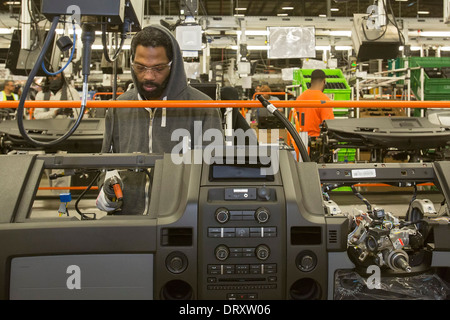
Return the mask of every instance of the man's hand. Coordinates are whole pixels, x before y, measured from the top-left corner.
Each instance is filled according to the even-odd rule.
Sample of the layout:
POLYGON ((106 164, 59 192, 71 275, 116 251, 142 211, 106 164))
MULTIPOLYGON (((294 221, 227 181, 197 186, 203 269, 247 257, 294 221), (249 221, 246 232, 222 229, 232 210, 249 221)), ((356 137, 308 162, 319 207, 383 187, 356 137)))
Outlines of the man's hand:
POLYGON ((67 117, 69 117, 73 115, 73 111, 72 108, 59 108, 55 110, 55 117, 59 115, 69 116, 67 117))
POLYGON ((119 210, 122 205, 123 197, 122 191, 123 185, 120 175, 117 170, 112 171, 108 171, 105 177, 104 183, 100 191, 96 201, 97 208, 103 211, 109 212, 113 212, 119 210))

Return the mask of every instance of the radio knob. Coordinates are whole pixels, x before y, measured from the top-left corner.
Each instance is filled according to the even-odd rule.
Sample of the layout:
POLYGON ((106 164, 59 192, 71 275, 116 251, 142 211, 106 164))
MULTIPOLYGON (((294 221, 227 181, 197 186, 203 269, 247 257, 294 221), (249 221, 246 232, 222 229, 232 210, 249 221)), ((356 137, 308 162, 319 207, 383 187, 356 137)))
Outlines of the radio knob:
POLYGON ((219 245, 215 250, 215 255, 217 259, 223 261, 227 259, 229 255, 230 252, 228 247, 224 245, 219 245))
POLYGON ((270 250, 268 246, 264 245, 260 245, 255 249, 255 253, 256 257, 260 260, 264 260, 268 259, 268 258, 270 254, 270 250))
POLYGON ((229 211, 225 208, 218 208, 215 213, 215 217, 216 221, 222 224, 227 222, 230 218, 230 214, 229 211))
POLYGON ((270 200, 270 190, 265 187, 263 187, 258 189, 258 196, 261 198, 266 200, 266 201, 270 200))
POLYGON ((262 208, 258 208, 255 212, 254 217, 255 215, 255 220, 259 223, 264 223, 268 221, 270 217, 270 213, 269 210, 263 207, 262 208))
POLYGON ((181 273, 185 271, 188 265, 188 260, 185 254, 181 252, 177 251, 176 251, 169 254, 166 259, 166 266, 169 271, 175 274, 177 274, 181 273))
POLYGON ((304 256, 303 256, 300 263, 301 269, 305 270, 309 270, 313 268, 314 264, 314 261, 312 256, 306 255, 304 256))
POLYGON ((306 250, 299 253, 296 258, 296 264, 298 269, 304 272, 309 272, 315 269, 315 268, 317 264, 317 258, 313 251, 306 250))

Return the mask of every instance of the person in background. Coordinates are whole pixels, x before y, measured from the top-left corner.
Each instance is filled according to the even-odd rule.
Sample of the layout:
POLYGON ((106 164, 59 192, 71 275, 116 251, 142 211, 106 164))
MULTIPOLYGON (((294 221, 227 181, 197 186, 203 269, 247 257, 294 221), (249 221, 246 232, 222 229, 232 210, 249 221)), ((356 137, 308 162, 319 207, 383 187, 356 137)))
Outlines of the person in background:
POLYGON ((19 95, 14 92, 16 88, 15 82, 12 80, 6 80, 4 84, 4 87, 0 95, 0 101, 18 101, 19 99, 19 95))
MULTIPOLYGON (((304 119, 304 125, 302 130, 308 132, 308 136, 312 137, 316 137, 320 135, 320 126, 324 120, 334 119, 333 108, 296 108, 300 122, 303 113, 304 119)), ((330 99, 327 95, 323 93, 326 83, 326 76, 324 71, 316 68, 311 75, 311 84, 310 88, 304 91, 296 100, 318 100, 329 101, 330 99)))
MULTIPOLYGON (((267 100, 280 100, 277 96, 268 94, 263 94, 263 97, 267 100)), ((260 89, 260 92, 268 92, 268 93, 272 92, 272 89, 267 85, 262 85, 260 89)))
MULTIPOLYGON (((54 76, 48 76, 45 81, 42 90, 37 93, 35 99, 37 101, 46 100, 44 101, 49 101, 56 100, 54 101, 80 100, 80 96, 77 90, 68 84, 62 72, 54 76)), ((78 113, 78 109, 66 108, 36 108, 33 112, 34 119, 39 119, 43 120, 48 119, 63 119, 75 116, 78 117, 74 113, 78 113)), ((60 188, 63 187, 69 187, 71 184, 71 176, 64 176, 64 170, 60 169, 51 169, 53 170, 46 169, 45 171, 48 178, 50 187, 60 188)), ((51 192, 55 194, 66 193, 70 190, 67 189, 55 189, 51 192)))
MULTIPOLYGON (((3 89, 0 93, 0 101, 17 101, 20 99, 19 98, 18 94, 14 93, 15 89, 16 89, 15 82, 12 80, 6 80, 4 84, 4 88, 3 89)), ((11 119, 15 116, 14 115, 15 110, 10 108, 1 108, 0 111, 0 119, 5 119, 3 120, 11 119)))
MULTIPOLYGON (((47 76, 41 91, 36 94, 35 100, 43 100, 48 101, 55 100, 59 101, 76 100, 80 100, 80 96, 77 90, 68 83, 62 71, 61 73, 54 76, 47 76)), ((78 117, 78 109, 66 108, 36 108, 34 111, 34 119, 48 119, 59 118, 78 117)))
MULTIPOLYGON (((274 116, 265 108, 256 108, 252 110, 252 120, 255 120, 258 124, 259 122, 259 117, 269 117, 274 116)), ((273 95, 267 94, 262 94, 262 95, 265 99, 269 101, 272 100, 278 101, 281 100, 277 97, 273 95)), ((264 93, 265 92, 269 93, 272 92, 271 88, 267 85, 262 85, 259 90, 258 92, 264 93)), ((256 98, 257 100, 257 95, 256 98)))
POLYGON ((261 88, 261 85, 257 84, 259 85, 256 85, 254 94, 255 93, 256 93, 260 92, 261 88))

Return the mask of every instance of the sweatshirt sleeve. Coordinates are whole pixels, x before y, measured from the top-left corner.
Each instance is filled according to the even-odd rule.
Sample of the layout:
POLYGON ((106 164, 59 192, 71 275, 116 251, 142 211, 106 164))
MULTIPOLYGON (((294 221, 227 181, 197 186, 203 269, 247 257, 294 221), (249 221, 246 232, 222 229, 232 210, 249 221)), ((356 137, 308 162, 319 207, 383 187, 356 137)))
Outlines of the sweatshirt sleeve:
POLYGON ((112 136, 114 120, 113 109, 109 109, 106 113, 105 120, 105 126, 104 130, 102 146, 101 151, 103 153, 110 153, 112 150, 113 140, 113 136, 112 136))
POLYGON ((53 119, 55 116, 55 109, 51 109, 47 111, 45 109, 41 108, 36 108, 33 113, 34 118, 37 119, 53 119))

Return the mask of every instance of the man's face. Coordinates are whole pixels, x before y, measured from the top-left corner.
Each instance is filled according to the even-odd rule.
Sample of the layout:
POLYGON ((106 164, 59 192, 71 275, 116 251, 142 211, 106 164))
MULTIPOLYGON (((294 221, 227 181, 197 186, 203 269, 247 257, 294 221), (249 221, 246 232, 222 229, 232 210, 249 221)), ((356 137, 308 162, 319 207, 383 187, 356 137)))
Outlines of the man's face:
POLYGON ((13 92, 15 88, 15 86, 14 82, 9 81, 9 82, 6 83, 4 88, 5 90, 5 91, 9 92, 13 92))
POLYGON ((50 81, 54 80, 58 80, 62 79, 62 74, 60 73, 57 74, 53 76, 50 76, 48 77, 50 81))
POLYGON ((140 93, 143 94, 145 99, 151 100, 160 98, 168 82, 170 73, 169 59, 167 57, 166 52, 164 47, 146 47, 139 45, 136 48, 135 57, 133 63, 133 70, 136 76, 137 81, 136 85, 140 93))

